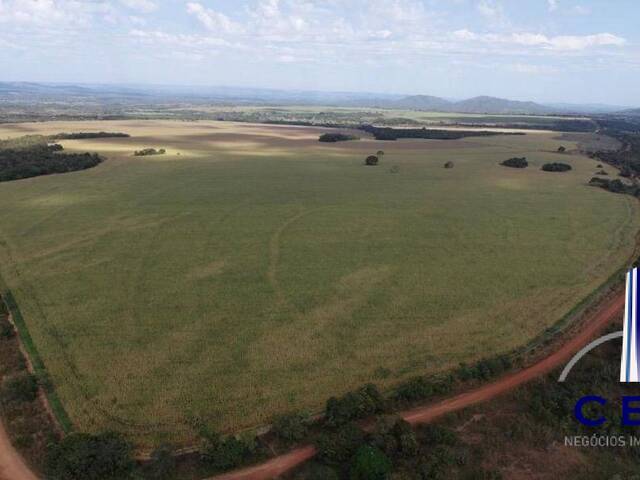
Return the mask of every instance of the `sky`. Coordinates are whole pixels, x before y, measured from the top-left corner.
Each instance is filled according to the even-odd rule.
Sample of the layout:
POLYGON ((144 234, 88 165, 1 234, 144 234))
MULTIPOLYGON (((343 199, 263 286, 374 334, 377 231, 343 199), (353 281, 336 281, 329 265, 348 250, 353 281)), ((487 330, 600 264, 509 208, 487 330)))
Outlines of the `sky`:
POLYGON ((636 0, 0 0, 0 81, 229 86, 307 90, 426 94, 458 99, 481 95, 548 102, 601 103, 640 107, 640 1, 636 0))

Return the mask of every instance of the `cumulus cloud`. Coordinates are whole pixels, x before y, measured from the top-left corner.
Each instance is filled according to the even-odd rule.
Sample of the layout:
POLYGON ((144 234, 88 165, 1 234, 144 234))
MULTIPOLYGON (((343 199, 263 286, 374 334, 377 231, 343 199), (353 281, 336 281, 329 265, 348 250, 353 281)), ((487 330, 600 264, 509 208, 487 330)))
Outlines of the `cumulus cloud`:
POLYGON ((622 46, 626 44, 626 39, 609 33, 600 33, 596 34, 579 36, 575 35, 566 35, 549 37, 543 34, 526 32, 506 34, 479 34, 466 30, 459 30, 452 33, 454 38, 465 41, 481 41, 490 44, 495 44, 516 45, 528 47, 538 47, 544 49, 560 51, 571 51, 584 50, 592 47, 607 46, 622 46))
POLYGON ((229 34, 230 33, 238 33, 242 31, 241 25, 233 21, 225 15, 214 10, 204 7, 201 3, 189 2, 187 5, 187 12, 197 18, 204 27, 211 31, 216 31, 229 34))
POLYGON ((557 10, 559 5, 558 4, 558 0, 547 0, 548 10, 551 12, 553 12, 557 10))

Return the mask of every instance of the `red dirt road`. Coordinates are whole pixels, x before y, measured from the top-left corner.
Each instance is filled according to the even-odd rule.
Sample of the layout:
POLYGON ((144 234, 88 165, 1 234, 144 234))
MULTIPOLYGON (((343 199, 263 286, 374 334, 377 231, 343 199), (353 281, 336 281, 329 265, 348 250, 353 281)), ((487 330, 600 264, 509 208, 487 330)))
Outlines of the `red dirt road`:
POLYGON ((18 452, 14 449, 2 424, 0 424, 0 480, 38 480, 38 478, 30 469, 26 464, 18 452))
MULTIPOLYGON (((489 400, 516 388, 529 381, 546 374, 563 365, 581 348, 585 345, 622 312, 624 307, 624 295, 620 294, 601 303, 598 308, 587 314, 582 322, 582 329, 553 353, 529 367, 472 390, 430 405, 415 408, 399 414, 410 424, 428 423, 443 415, 489 400)), ((262 464, 213 477, 207 480, 270 480, 304 463, 317 453, 315 447, 308 445, 296 449, 286 454, 274 458, 262 464)))

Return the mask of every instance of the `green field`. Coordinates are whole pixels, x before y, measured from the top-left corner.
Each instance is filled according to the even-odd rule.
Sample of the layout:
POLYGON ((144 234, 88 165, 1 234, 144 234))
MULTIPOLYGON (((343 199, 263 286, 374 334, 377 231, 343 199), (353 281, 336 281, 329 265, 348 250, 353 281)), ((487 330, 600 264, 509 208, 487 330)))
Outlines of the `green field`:
POLYGON ((14 295, 61 400, 75 426, 81 430, 117 429, 142 443, 191 440, 196 419, 228 431, 267 423, 275 414, 294 409, 319 410, 327 398, 371 381, 388 388, 412 375, 440 371, 523 345, 554 323, 621 266, 632 253, 640 216, 635 199, 587 186, 597 162, 575 154, 554 154, 559 145, 576 145, 547 132, 446 141, 412 140, 385 143, 368 140, 330 144, 316 142, 323 129, 210 122, 125 121, 0 125, 0 138, 35 133, 105 130, 131 133, 131 138, 61 141, 67 151, 98 151, 108 158, 98 168, 0 184, 0 273, 14 295), (542 173, 539 166, 548 161, 570 162, 575 169, 567 173, 542 173), (526 155, 531 163, 527 170, 510 169, 497 164, 506 158, 526 155), (132 151, 147 147, 167 148, 167 155, 134 158, 132 151), (379 167, 363 167, 364 157, 382 148, 386 153, 379 167), (447 160, 455 161, 454 169, 442 168, 447 160))

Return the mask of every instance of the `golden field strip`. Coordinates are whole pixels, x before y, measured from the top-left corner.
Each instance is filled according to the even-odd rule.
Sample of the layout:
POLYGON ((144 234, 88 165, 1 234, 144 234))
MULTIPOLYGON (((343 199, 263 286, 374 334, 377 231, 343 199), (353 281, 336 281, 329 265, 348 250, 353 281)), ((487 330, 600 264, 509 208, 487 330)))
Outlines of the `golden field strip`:
POLYGON ((87 431, 118 429, 141 443, 191 440, 198 421, 229 432, 268 422, 276 414, 299 409, 320 410, 326 399, 370 381, 387 388, 413 375, 436 372, 521 346, 553 324, 619 268, 631 256, 640 219, 636 200, 587 186, 597 162, 581 155, 555 153, 560 144, 573 149, 576 143, 558 139, 559 133, 537 131, 523 136, 471 137, 456 141, 418 140, 380 142, 369 139, 325 145, 316 141, 323 128, 211 122, 149 121, 58 122, 0 125, 0 138, 32 134, 98 131, 126 132, 132 137, 61 141, 67 151, 97 151, 108 160, 87 171, 0 183, 0 273, 14 295, 61 400, 76 428, 87 431), (550 160, 570 163, 574 169, 567 173, 544 173, 539 167, 550 160), (513 156, 527 156, 531 166, 524 170, 501 167, 498 162, 513 156), (134 157, 132 152, 148 147, 167 149, 165 156, 134 157), (364 167, 363 158, 381 149, 386 153, 377 167, 364 167), (442 168, 451 159, 454 169, 442 168))

